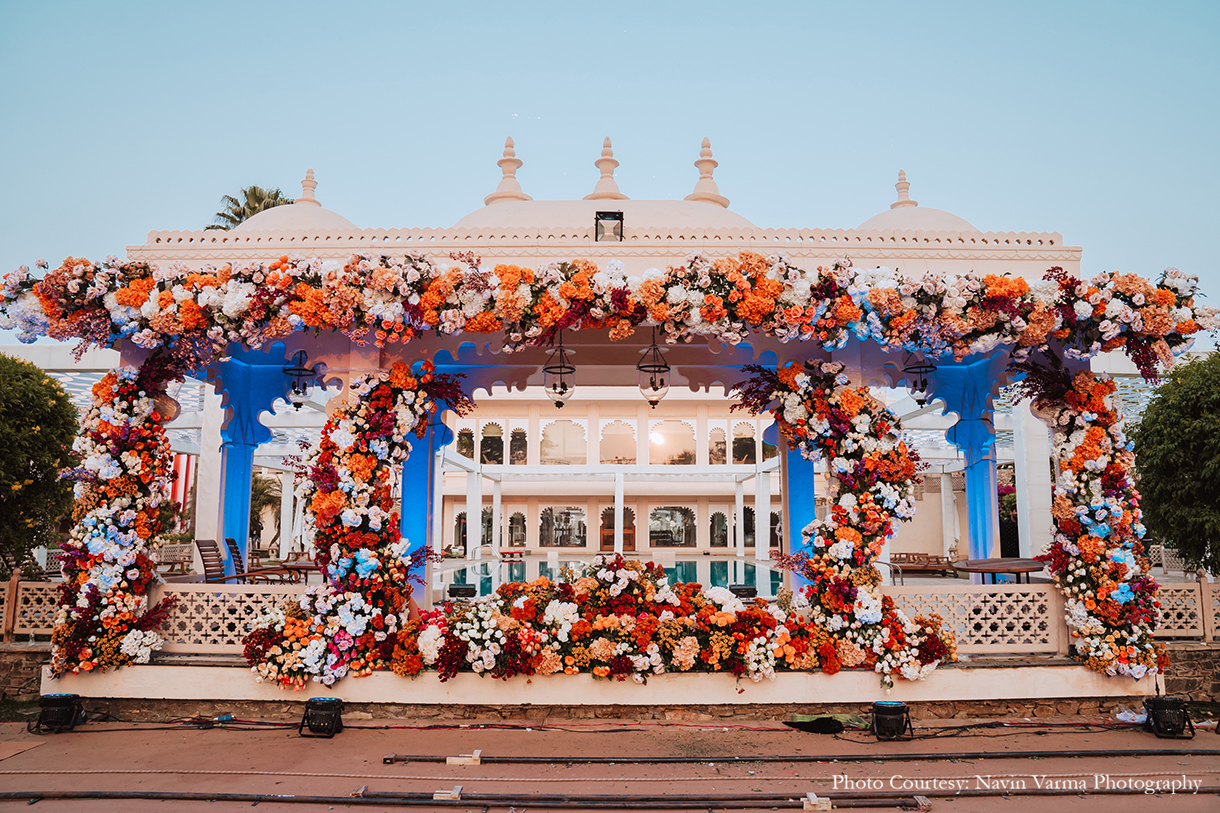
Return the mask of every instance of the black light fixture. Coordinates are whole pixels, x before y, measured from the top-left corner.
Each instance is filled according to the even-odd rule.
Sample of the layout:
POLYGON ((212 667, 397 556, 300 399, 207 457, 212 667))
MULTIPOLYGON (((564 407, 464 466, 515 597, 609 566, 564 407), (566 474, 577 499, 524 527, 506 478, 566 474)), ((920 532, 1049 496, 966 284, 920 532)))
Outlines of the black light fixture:
POLYGON ((37 721, 28 728, 33 733, 59 733, 67 730, 71 730, 85 722, 85 718, 79 695, 75 694, 50 694, 40 696, 39 701, 40 713, 37 721))
POLYGON ((877 701, 872 704, 872 720, 871 731, 878 740, 908 740, 913 739, 914 735, 907 705, 900 701, 877 701))
POLYGON ((907 352, 904 362, 903 372, 906 376, 906 382, 913 398, 920 407, 925 406, 930 399, 928 376, 936 371, 936 366, 922 356, 907 352))
POLYGON ((749 584, 734 584, 729 586, 730 592, 736 597, 740 599, 754 599, 757 595, 757 586, 749 584))
POLYGON ((331 697, 315 697, 306 701, 304 714, 298 729, 299 736, 330 738, 343 730, 342 714, 344 707, 342 700, 331 697), (310 733, 304 732, 307 727, 310 733))
POLYGON ((624 215, 622 211, 597 211, 595 215, 595 242, 621 242, 623 238, 624 215))
POLYGON ((669 390, 671 367, 666 363, 662 351, 656 343, 656 327, 652 331, 652 342, 637 365, 637 369, 639 373, 639 390, 654 410, 669 390))
POLYGON ((551 356, 547 365, 543 367, 544 377, 544 387, 548 396, 555 404, 557 408, 562 408, 567 399, 571 397, 575 387, 574 378, 575 368, 571 363, 569 356, 563 347, 562 336, 562 330, 558 335, 558 346, 551 356))
POLYGON ((477 586, 472 584, 466 584, 450 583, 447 588, 447 595, 450 600, 461 599, 473 599, 477 594, 477 586))
POLYGON ((1144 699, 1144 706, 1147 717, 1145 726, 1159 738, 1182 739, 1192 739, 1195 735, 1195 730, 1187 712, 1185 702, 1181 698, 1156 696, 1144 699))
POLYGON ((291 387, 287 395, 287 400, 299 411, 301 407, 308 399, 311 379, 317 374, 315 368, 311 366, 307 367, 308 357, 305 350, 299 350, 294 355, 291 361, 291 365, 287 365, 282 368, 283 373, 288 377, 291 383, 291 387))

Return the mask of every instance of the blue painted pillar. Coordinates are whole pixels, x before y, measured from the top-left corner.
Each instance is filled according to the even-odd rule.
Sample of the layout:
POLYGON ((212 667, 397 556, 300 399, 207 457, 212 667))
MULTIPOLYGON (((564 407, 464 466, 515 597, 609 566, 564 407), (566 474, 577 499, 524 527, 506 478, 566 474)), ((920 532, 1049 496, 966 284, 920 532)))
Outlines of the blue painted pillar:
POLYGON ((963 363, 940 365, 933 375, 933 397, 945 401, 947 410, 958 414, 959 420, 946 434, 948 440, 962 451, 966 459, 965 473, 969 522, 969 559, 991 558, 994 554, 996 541, 995 528, 997 513, 994 411, 992 401, 992 388, 999 379, 1006 361, 1005 353, 988 357, 975 357, 963 363))
POLYGON ((437 478, 443 476, 435 464, 436 453, 454 440, 454 434, 438 418, 431 424, 424 438, 411 438, 412 452, 402 464, 400 495, 401 535, 409 541, 411 554, 432 544, 430 536, 433 525, 434 512, 440 510, 440 506, 434 504, 437 478))
MULTIPOLYGON (((784 513, 783 520, 784 552, 789 554, 804 550, 805 544, 801 532, 810 523, 816 519, 814 462, 804 458, 798 450, 788 449, 785 442, 782 451, 781 485, 784 513)), ((795 572, 791 572, 791 589, 797 590, 809 583, 795 572)))
MULTIPOLYGON (((259 351, 236 350, 230 359, 215 365, 227 402, 227 420, 221 431, 222 444, 221 523, 221 549, 227 552, 223 540, 230 537, 236 541, 243 561, 247 558, 253 458, 257 446, 271 439, 273 433, 258 420, 259 413, 270 409, 274 400, 286 394, 288 382, 282 371, 283 357, 259 351)), ((234 563, 230 560, 226 565, 226 574, 235 573, 234 563)))

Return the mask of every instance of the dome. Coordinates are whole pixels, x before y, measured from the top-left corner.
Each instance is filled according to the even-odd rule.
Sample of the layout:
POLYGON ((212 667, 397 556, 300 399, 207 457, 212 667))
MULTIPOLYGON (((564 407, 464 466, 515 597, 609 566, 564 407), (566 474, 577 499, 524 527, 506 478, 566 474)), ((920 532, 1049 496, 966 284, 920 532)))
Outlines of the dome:
POLYGON ((236 231, 278 231, 349 230, 358 228, 353 223, 333 211, 323 208, 314 196, 316 185, 313 169, 308 169, 306 177, 302 182, 303 193, 294 203, 274 207, 263 211, 246 220, 232 230, 236 231))
POLYGON ((905 171, 900 171, 897 185, 899 198, 889 209, 870 218, 859 226, 857 230, 898 231, 922 231, 979 232, 977 228, 963 218, 946 211, 929 207, 920 207, 916 201, 909 199, 909 183, 906 179, 905 171))
POLYGON ((587 231, 593 228, 595 213, 599 211, 622 211, 626 229, 753 229, 754 225, 746 218, 715 203, 684 200, 664 200, 597 199, 540 201, 506 200, 487 205, 463 217, 454 224, 454 228, 544 229, 548 231, 587 231))

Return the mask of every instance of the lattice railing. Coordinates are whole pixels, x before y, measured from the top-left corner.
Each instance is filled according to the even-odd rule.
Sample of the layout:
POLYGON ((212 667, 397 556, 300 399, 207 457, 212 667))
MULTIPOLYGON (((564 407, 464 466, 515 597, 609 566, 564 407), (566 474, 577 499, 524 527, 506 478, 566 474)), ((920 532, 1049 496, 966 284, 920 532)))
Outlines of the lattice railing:
POLYGON ((1206 589, 1205 594, 1205 612, 1204 616, 1207 623, 1205 630, 1205 640, 1215 641, 1220 640, 1220 583, 1215 583, 1202 586, 1206 589))
POLYGON ((1204 636, 1204 592, 1200 588, 1208 588, 1212 586, 1195 582, 1160 584, 1157 597, 1161 605, 1160 623, 1154 633, 1155 637, 1176 638, 1199 638, 1204 636))
POLYGON ((163 651, 175 652, 241 654, 242 640, 249 631, 254 619, 284 602, 290 596, 300 595, 306 589, 306 585, 216 585, 183 583, 162 585, 152 597, 154 602, 165 596, 177 596, 178 603, 161 632, 166 641, 163 651))
POLYGON ((15 600, 16 604, 13 622, 13 633, 19 635, 50 635, 58 609, 59 595, 59 584, 47 582, 21 582, 17 588, 15 600))
POLYGON ((966 654, 1067 653, 1067 645, 1062 599, 1054 585, 995 585, 892 587, 885 589, 885 593, 892 596, 896 605, 912 617, 934 613, 941 616, 947 629, 955 633, 959 653, 966 654))

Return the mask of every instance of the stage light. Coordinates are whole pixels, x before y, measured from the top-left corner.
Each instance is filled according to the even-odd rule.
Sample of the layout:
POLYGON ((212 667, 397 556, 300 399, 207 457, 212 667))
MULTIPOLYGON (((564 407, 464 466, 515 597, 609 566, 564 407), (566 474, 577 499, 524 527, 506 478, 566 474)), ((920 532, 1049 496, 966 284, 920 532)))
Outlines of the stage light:
POLYGON ((84 723, 85 719, 79 695, 73 694, 52 694, 40 696, 39 701, 40 713, 37 721, 30 730, 41 733, 59 733, 66 730, 72 730, 76 726, 84 723))
POLYGON ((474 598, 477 594, 477 586, 472 584, 463 584, 451 583, 447 589, 448 598, 451 600, 456 599, 467 599, 474 598))
POLYGON ((735 584, 729 586, 730 592, 736 597, 740 599, 754 599, 757 595, 757 589, 756 585, 744 584, 735 584))
POLYGON ((595 242, 619 242, 623 241, 624 215, 622 211, 597 211, 595 215, 595 242))
POLYGON ((1176 697, 1158 697, 1145 698, 1144 706, 1147 717, 1146 727, 1159 738, 1184 739, 1192 739, 1195 735, 1195 731, 1186 709, 1185 701, 1176 697))
POLYGON ((907 705, 899 701, 875 701, 872 706, 872 723, 871 730, 878 740, 906 740, 913 739, 913 730, 907 705))
POLYGON ((316 697, 308 700, 305 705, 305 711, 298 732, 300 736, 322 737, 329 738, 342 731, 343 725, 342 719, 343 703, 339 698, 316 697), (310 733, 304 733, 307 727, 310 733))

